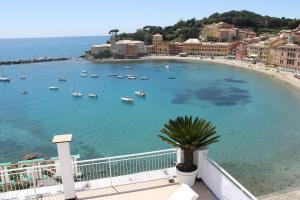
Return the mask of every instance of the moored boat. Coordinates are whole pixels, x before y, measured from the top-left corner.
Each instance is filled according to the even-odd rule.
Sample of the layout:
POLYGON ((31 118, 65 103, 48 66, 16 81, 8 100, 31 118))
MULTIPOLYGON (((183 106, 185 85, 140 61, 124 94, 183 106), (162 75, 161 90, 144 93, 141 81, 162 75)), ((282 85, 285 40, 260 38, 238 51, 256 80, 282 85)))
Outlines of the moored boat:
POLYGON ((117 74, 108 74, 108 76, 117 76, 117 74))
POLYGON ((143 76, 144 77, 140 77, 140 80, 149 80, 149 77, 143 76))
POLYGON ((5 82, 9 82, 10 81, 9 77, 4 76, 0 76, 0 81, 5 82))
POLYGON ((99 78, 99 75, 97 74, 93 74, 92 73, 91 78, 99 78))
POLYGON ((99 96, 95 93, 90 93, 89 92, 88 97, 93 98, 97 98, 99 96))
POLYGON ((59 76, 58 81, 66 81, 66 78, 62 77, 60 77, 59 76))
POLYGON ((134 93, 136 96, 145 97, 145 95, 146 95, 144 91, 135 91, 134 93))
POLYGON ((134 76, 128 76, 128 79, 131 80, 136 80, 136 77, 134 76))
POLYGON ((73 94, 72 92, 72 96, 77 97, 82 97, 82 93, 78 92, 74 92, 73 94))
POLYGON ((20 78, 21 80, 25 80, 26 78, 26 76, 25 75, 21 75, 20 78))
POLYGON ((88 71, 87 70, 83 70, 80 72, 84 73, 88 73, 88 71))
POLYGON ((87 74, 83 73, 81 73, 80 76, 83 77, 87 77, 87 74))
POLYGON ((26 91, 21 91, 21 94, 25 95, 29 93, 26 91))
POLYGON ((125 69, 131 69, 131 67, 127 66, 126 65, 125 69))
POLYGON ((117 75, 119 76, 115 76, 119 79, 121 79, 125 77, 122 75, 117 75))
POLYGON ((58 90, 59 88, 55 86, 50 86, 49 89, 52 90, 58 90))
POLYGON ((125 97, 121 97, 121 100, 126 103, 133 103, 134 101, 134 99, 127 96, 123 96, 125 97))

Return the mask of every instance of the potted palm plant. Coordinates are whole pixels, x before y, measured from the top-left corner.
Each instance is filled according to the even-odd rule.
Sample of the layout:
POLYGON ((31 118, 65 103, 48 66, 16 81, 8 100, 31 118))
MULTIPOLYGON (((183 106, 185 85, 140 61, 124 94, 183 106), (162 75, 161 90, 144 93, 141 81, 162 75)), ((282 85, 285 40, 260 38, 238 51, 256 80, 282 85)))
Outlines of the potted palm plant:
POLYGON ((168 123, 164 125, 165 126, 161 130, 162 135, 157 135, 161 140, 175 147, 176 148, 180 148, 183 152, 183 162, 176 164, 177 175, 180 183, 184 183, 190 186, 194 184, 197 172, 198 167, 193 164, 194 151, 201 149, 206 149, 210 144, 218 142, 220 136, 216 135, 216 131, 214 126, 208 121, 201 119, 197 117, 193 120, 192 116, 187 116, 183 117, 178 117, 174 120, 170 119, 168 123))

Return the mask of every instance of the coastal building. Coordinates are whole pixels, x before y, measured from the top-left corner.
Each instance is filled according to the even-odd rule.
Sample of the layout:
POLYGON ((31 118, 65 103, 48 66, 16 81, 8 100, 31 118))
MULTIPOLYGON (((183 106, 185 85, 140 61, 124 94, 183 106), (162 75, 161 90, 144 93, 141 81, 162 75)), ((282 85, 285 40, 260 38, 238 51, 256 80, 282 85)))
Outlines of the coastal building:
POLYGON ((188 55, 200 55, 201 53, 201 49, 202 43, 199 39, 195 38, 191 38, 187 40, 183 43, 183 45, 182 52, 187 54, 188 55))
POLYGON ((90 54, 94 57, 98 57, 105 52, 107 52, 111 53, 111 44, 103 44, 99 45, 92 45, 90 52, 90 54))
POLYGON ((160 34, 157 34, 153 35, 153 43, 154 49, 153 53, 157 55, 169 55, 169 43, 164 41, 163 38, 164 37, 160 34))
POLYGON ((173 42, 169 43, 169 54, 172 55, 180 55, 178 54, 182 53, 183 49, 183 43, 177 42, 173 42))
POLYGON ((247 45, 247 57, 256 61, 261 62, 263 59, 264 46, 264 42, 262 41, 261 41, 257 43, 254 43, 247 45))
POLYGON ((141 41, 125 40, 120 40, 112 44, 112 51, 114 58, 136 58, 142 56, 146 54, 146 48, 144 44, 145 43, 141 41))
POLYGON ((300 72, 300 45, 292 44, 287 44, 285 45, 279 46, 278 48, 280 52, 280 62, 279 67, 286 68, 284 69, 296 71, 300 72))
POLYGON ((154 54, 154 45, 145 45, 146 49, 147 55, 151 55, 154 54))
POLYGON ((207 25, 204 26, 201 31, 201 37, 206 41, 220 41, 218 42, 225 41, 231 41, 237 39, 238 29, 233 26, 233 25, 222 22, 219 23, 215 23, 207 25))
POLYGON ((183 43, 183 48, 182 52, 187 54, 188 55, 193 55, 212 56, 226 56, 228 55, 230 50, 230 46, 229 43, 220 43, 202 42, 198 39, 196 38, 193 38, 189 39, 183 43))
POLYGON ((256 37, 256 33, 251 29, 239 29, 238 32, 238 37, 239 39, 252 38, 256 37))
POLYGON ((230 50, 230 44, 228 43, 223 43, 219 42, 217 43, 213 43, 203 42, 201 46, 201 51, 200 55, 207 56, 227 56, 229 54, 230 50))

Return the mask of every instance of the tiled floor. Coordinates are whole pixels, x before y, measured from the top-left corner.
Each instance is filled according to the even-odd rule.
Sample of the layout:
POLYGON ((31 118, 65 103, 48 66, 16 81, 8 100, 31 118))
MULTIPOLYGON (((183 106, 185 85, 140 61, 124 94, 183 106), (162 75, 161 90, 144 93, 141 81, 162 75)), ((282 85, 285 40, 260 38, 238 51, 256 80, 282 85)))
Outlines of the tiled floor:
POLYGON ((299 200, 300 198, 300 188, 295 188, 291 189, 284 191, 274 193, 264 196, 257 198, 260 200, 299 200))
MULTIPOLYGON (((111 187, 92 190, 89 190, 77 192, 77 197, 80 199, 91 199, 96 200, 94 199, 105 200, 142 200, 140 199, 147 200, 166 200, 173 194, 179 186, 177 179, 174 183, 169 183, 167 179, 162 179, 160 180, 151 181, 124 185, 111 187)), ((214 200, 216 199, 206 187, 201 182, 197 182, 192 188, 195 192, 199 194, 199 200, 214 200)), ((57 196, 45 197, 44 196, 43 200, 62 200, 64 199, 62 195, 57 196)))

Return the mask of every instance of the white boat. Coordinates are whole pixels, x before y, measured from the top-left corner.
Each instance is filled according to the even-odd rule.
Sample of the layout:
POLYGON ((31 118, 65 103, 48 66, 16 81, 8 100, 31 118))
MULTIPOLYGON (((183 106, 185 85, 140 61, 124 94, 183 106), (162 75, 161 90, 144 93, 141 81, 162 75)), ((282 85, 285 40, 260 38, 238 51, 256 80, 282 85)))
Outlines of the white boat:
POLYGON ((93 74, 92 73, 91 78, 99 78, 99 75, 97 74, 93 74))
POLYGON ((55 86, 50 86, 49 89, 52 90, 58 90, 59 88, 55 86))
POLYGON ((83 77, 87 77, 87 74, 83 73, 81 73, 80 76, 83 77))
POLYGON ((149 77, 147 77, 143 76, 145 77, 140 77, 140 80, 149 80, 149 77))
POLYGON ((27 91, 21 91, 21 94, 25 95, 28 94, 27 91))
POLYGON ((3 68, 2 66, 1 71, 0 81, 5 82, 9 82, 10 81, 9 77, 3 75, 3 68))
POLYGON ((122 75, 117 75, 119 76, 115 76, 119 79, 121 79, 125 77, 122 75))
POLYGON ((169 65, 166 65, 168 66, 164 66, 167 68, 169 68, 169 65))
POLYGON ((84 73, 88 73, 88 71, 87 70, 83 70, 80 72, 84 73))
POLYGON ((135 76, 131 74, 127 74, 127 75, 124 76, 126 77, 131 77, 135 76))
POLYGON ((145 95, 146 95, 144 91, 135 91, 134 93, 136 96, 145 97, 145 95))
POLYGON ((78 97, 82 97, 82 94, 79 92, 75 92, 71 94, 73 95, 71 96, 78 97))
POLYGON ((98 95, 94 93, 90 93, 87 95, 91 98, 97 98, 98 96, 98 95))
POLYGON ((131 80, 136 80, 136 77, 134 76, 129 76, 128 79, 131 80))
POLYGON ((22 80, 26 79, 26 76, 25 75, 21 75, 20 78, 22 80))
POLYGON ((131 67, 127 66, 126 65, 125 69, 131 69, 131 67))
POLYGON ((8 77, 4 76, 0 76, 0 81, 5 82, 9 82, 10 80, 8 77))
POLYGON ((134 99, 127 96, 123 96, 125 97, 121 97, 121 100, 124 102, 129 103, 133 103, 134 101, 134 99))
POLYGON ((66 78, 62 77, 59 77, 58 81, 66 81, 66 78))

